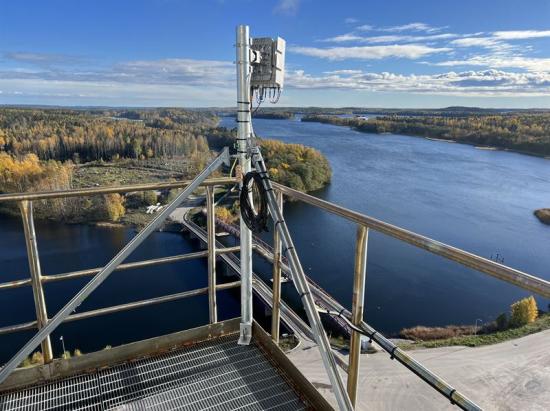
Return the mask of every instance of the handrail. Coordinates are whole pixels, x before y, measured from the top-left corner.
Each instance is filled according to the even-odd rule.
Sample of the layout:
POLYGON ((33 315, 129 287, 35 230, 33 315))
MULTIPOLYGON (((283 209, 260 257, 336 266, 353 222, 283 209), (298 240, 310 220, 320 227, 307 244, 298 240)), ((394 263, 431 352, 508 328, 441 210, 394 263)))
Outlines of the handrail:
MULTIPOLYGON (((39 317, 37 311, 39 330, 0 370, 0 385, 8 376, 40 343, 49 344, 50 335, 88 296, 125 260, 150 234, 154 232, 173 211, 197 188, 214 172, 220 168, 223 164, 230 165, 229 149, 226 147, 206 168, 193 179, 182 192, 150 221, 121 251, 106 265, 55 315, 50 319, 39 317)), ((32 237, 36 257, 34 263, 39 264, 34 231, 34 227, 26 226, 27 247, 29 248, 29 238, 32 237), (33 231, 28 233, 28 227, 33 231)), ((38 284, 38 288, 42 290, 40 280, 40 271, 33 278, 38 284)), ((27 218, 32 222, 32 214, 28 213, 27 218)), ((25 214, 24 209, 22 209, 23 217, 25 214)), ((31 275, 33 270, 31 264, 31 275)), ((46 315, 44 306, 44 314, 46 315)))
POLYGON ((407 230, 329 202, 293 189, 277 183, 273 183, 274 187, 290 197, 325 210, 359 224, 374 230, 433 253, 499 279, 540 295, 546 298, 550 298, 550 282, 543 279, 468 252, 407 230))
MULTIPOLYGON (((185 188, 191 184, 191 180, 174 182, 137 184, 122 186, 83 188, 66 190, 52 191, 32 192, 16 193, 0 194, 0 203, 4 202, 15 201, 29 200, 29 201, 85 196, 116 193, 124 193, 136 191, 161 190, 164 189, 185 188)), ((219 178, 209 178, 202 182, 199 186, 209 186, 233 184, 237 182, 236 178, 223 177, 219 178)))
MULTIPOLYGON (((206 294, 209 292, 209 287, 203 287, 173 294, 169 294, 142 300, 134 301, 122 304, 109 306, 82 312, 69 315, 63 322, 63 323, 86 319, 108 314, 121 312, 163 303, 170 302, 206 294)), ((0 327, 0 335, 36 329, 38 324, 36 320, 29 322, 0 327)), ((240 280, 231 282, 218 284, 215 286, 216 291, 220 291, 238 287, 240 286, 240 280)))
MULTIPOLYGON (((171 263, 197 258, 208 257, 208 250, 194 252, 170 256, 133 262, 119 265, 114 271, 120 271, 171 263)), ((42 283, 56 282, 90 276, 97 274, 102 268, 87 269, 56 274, 48 275, 42 275, 41 279, 42 283)), ((16 280, 10 282, 0 283, 0 290, 17 288, 31 285, 31 278, 26 279, 16 280)), ((239 246, 220 248, 216 250, 216 254, 233 253, 239 251, 239 246)))

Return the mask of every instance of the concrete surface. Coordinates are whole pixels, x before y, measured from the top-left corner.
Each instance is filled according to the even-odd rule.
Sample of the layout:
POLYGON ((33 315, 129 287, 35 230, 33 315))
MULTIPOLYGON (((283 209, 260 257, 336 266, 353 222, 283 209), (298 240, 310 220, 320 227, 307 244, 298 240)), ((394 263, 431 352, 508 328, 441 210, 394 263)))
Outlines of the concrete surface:
MULTIPOLYGON (((486 410, 550 410, 550 329, 536 334, 494 345, 476 348, 460 347, 448 347, 410 351, 411 355, 425 366, 443 378, 461 392, 486 410)), ((458 409, 437 392, 384 352, 373 354, 362 354, 361 359, 360 380, 357 409, 362 410, 445 410, 458 409)), ((313 347, 305 350, 296 350, 288 356, 295 364, 335 407, 336 405, 329 381, 324 370, 317 348, 313 347)))

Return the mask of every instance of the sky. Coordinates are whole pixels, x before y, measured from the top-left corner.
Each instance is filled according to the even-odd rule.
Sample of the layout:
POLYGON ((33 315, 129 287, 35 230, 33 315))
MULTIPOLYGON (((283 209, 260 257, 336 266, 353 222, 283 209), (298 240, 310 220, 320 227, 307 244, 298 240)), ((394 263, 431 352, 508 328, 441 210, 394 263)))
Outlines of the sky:
POLYGON ((116 1, 40 0, 0 0, 0 104, 76 105, 81 106, 166 106, 199 107, 235 105, 235 26, 248 23, 252 37, 283 37, 287 43, 285 86, 278 106, 345 106, 434 108, 454 105, 511 108, 550 108, 550 0, 464 0, 451 2, 442 0, 331 1, 327 0, 120 0, 116 1))

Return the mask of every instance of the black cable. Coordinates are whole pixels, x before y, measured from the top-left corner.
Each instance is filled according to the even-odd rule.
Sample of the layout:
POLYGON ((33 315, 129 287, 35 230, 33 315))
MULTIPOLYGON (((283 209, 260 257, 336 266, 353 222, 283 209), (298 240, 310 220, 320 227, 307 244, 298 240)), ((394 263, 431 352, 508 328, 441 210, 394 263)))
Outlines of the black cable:
POLYGON ((268 213, 267 200, 267 193, 263 185, 261 175, 255 171, 251 171, 244 176, 240 197, 240 209, 243 220, 249 229, 253 232, 257 234, 267 230, 268 213), (258 204, 255 204, 256 200, 254 200, 252 194, 255 187, 256 191, 258 204))

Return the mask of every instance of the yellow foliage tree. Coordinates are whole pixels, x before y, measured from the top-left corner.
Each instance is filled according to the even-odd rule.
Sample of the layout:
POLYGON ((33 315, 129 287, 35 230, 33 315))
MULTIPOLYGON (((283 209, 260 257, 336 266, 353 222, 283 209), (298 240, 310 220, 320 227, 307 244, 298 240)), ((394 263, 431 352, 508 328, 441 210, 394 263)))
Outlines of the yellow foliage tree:
POLYGON ((111 194, 107 194, 104 196, 105 206, 105 217, 110 221, 116 222, 120 220, 120 218, 124 216, 125 212, 124 201, 124 197, 116 193, 111 194))
POLYGON ((538 309, 535 298, 531 296, 520 300, 511 305, 511 325, 516 327, 528 324, 534 322, 538 315, 538 309))
POLYGON ((232 223, 235 219, 235 217, 231 212, 231 211, 224 207, 216 207, 216 209, 215 213, 216 217, 224 222, 228 223, 232 223))

